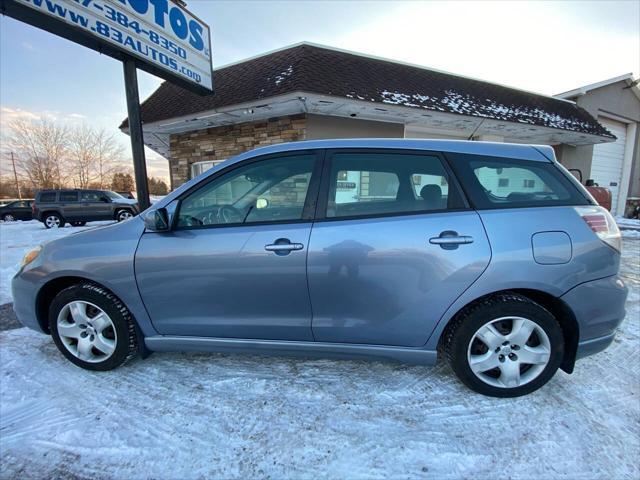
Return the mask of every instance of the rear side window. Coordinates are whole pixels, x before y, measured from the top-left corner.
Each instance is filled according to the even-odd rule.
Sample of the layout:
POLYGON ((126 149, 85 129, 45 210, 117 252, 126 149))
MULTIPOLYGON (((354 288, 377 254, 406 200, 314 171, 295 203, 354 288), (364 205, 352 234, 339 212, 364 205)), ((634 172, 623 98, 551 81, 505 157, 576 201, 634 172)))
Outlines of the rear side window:
POLYGON ((455 154, 447 156, 453 160, 453 165, 460 178, 467 193, 476 207, 481 209, 527 207, 565 205, 587 205, 588 200, 555 165, 551 163, 462 154, 455 154))
POLYGON ((424 154, 347 152, 333 154, 331 158, 331 167, 326 218, 401 214, 419 212, 439 211, 462 206, 460 196, 449 194, 449 176, 439 156, 424 154))
POLYGON ((44 192, 40 194, 39 201, 41 203, 52 203, 56 201, 56 192, 44 192))

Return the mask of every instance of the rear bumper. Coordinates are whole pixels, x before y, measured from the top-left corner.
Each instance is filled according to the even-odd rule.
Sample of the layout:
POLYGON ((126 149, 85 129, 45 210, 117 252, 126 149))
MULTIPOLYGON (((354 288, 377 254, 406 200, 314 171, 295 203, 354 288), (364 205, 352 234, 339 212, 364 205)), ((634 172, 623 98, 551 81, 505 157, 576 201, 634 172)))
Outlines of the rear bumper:
POLYGON ((572 309, 579 326, 579 340, 576 358, 581 358, 602 351, 611 344, 615 336, 616 329, 625 317, 625 303, 628 293, 628 289, 621 279, 616 275, 584 283, 575 287, 560 298, 572 309))

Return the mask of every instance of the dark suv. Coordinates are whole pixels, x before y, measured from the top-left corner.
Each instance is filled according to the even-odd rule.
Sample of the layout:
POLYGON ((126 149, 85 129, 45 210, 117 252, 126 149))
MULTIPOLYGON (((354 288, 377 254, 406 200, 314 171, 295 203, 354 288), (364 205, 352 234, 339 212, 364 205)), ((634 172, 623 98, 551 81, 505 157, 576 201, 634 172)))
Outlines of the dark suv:
POLYGON ((32 205, 33 217, 44 223, 46 228, 54 228, 63 227, 67 221, 74 226, 84 226, 88 221, 111 220, 123 221, 139 213, 139 208, 136 201, 127 199, 112 191, 98 190, 63 189, 59 190, 43 190, 37 193, 36 198, 32 205))

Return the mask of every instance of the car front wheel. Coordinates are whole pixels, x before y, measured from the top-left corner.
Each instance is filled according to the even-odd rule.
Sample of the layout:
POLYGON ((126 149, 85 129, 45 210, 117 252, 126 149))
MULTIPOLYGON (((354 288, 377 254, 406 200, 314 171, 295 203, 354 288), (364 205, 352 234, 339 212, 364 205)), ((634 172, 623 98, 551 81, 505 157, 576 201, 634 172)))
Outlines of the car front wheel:
POLYGON ((138 350, 138 344, 132 315, 123 303, 113 294, 97 285, 87 283, 69 287, 62 291, 54 298, 49 311, 49 324, 53 339, 57 347, 66 358, 76 365, 86 369, 104 371, 116 368, 135 356, 138 350))
POLYGON ((463 310, 446 330, 443 339, 444 352, 453 370, 463 383, 478 393, 496 397, 515 397, 531 393, 546 384, 558 370, 564 354, 564 343, 561 327, 553 315, 542 306, 521 295, 505 293, 484 298, 463 310))

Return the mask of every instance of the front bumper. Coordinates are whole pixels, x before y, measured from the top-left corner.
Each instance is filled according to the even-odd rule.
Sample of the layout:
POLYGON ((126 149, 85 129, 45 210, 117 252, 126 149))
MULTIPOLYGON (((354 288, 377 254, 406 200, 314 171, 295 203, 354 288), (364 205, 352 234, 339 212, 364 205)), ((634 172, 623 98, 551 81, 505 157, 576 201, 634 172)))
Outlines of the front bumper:
POLYGON ((13 309, 19 321, 25 326, 40 332, 45 333, 38 322, 36 310, 36 298, 39 287, 37 283, 26 279, 23 275, 23 270, 20 270, 14 277, 11 284, 13 300, 13 309))
POLYGON ((612 342, 615 336, 616 329, 625 317, 625 303, 628 293, 628 289, 619 276, 616 275, 584 283, 575 287, 560 298, 572 309, 579 326, 579 340, 576 358, 580 358, 597 353, 607 348, 612 342))

